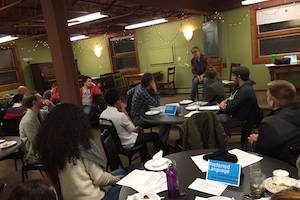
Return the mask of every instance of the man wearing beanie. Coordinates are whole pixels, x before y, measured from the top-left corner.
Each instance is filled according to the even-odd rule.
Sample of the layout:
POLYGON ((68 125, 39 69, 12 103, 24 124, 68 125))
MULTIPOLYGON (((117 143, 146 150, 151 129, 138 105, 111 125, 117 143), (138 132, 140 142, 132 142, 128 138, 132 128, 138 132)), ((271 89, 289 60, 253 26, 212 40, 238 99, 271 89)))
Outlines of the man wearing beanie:
POLYGON ((251 130, 252 126, 256 124, 261 120, 262 116, 259 107, 258 107, 256 95, 253 86, 256 83, 249 79, 250 72, 248 68, 241 66, 242 67, 237 67, 233 69, 232 74, 232 79, 237 86, 232 93, 229 98, 226 99, 219 104, 220 109, 222 113, 218 115, 221 122, 225 128, 232 128, 238 126, 242 126, 243 130, 242 129, 242 134, 241 143, 243 147, 249 132, 251 130))

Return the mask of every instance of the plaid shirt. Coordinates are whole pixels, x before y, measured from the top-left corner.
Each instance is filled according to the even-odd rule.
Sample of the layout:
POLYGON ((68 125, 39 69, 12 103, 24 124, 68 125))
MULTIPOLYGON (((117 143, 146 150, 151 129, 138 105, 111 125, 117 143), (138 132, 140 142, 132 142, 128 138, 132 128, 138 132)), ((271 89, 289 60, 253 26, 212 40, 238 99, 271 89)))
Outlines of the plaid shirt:
POLYGON ((135 125, 139 126, 143 124, 143 119, 142 121, 141 117, 144 113, 145 112, 151 108, 149 107, 156 107, 160 106, 160 98, 158 94, 151 95, 146 88, 145 88, 140 85, 137 85, 134 90, 134 94, 132 99, 131 110, 132 119, 135 124, 135 125))

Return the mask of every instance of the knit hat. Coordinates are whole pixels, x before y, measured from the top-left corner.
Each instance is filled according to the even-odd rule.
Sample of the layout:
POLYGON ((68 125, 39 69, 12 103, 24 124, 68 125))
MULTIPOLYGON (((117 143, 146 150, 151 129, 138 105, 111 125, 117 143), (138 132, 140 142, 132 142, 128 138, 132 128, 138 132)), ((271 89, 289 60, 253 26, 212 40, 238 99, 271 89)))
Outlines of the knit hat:
POLYGON ((249 79, 250 72, 248 68, 243 66, 238 66, 240 67, 234 67, 232 71, 232 74, 236 76, 238 76, 244 81, 250 80, 249 79))

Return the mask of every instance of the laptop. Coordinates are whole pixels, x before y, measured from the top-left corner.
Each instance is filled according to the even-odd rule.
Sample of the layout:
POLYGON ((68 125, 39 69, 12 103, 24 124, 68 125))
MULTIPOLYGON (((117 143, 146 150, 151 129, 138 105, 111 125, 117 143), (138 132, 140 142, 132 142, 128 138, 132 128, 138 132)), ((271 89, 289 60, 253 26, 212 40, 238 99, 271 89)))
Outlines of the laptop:
POLYGON ((166 105, 165 108, 164 113, 167 115, 171 116, 175 116, 177 111, 177 106, 175 105, 166 105))

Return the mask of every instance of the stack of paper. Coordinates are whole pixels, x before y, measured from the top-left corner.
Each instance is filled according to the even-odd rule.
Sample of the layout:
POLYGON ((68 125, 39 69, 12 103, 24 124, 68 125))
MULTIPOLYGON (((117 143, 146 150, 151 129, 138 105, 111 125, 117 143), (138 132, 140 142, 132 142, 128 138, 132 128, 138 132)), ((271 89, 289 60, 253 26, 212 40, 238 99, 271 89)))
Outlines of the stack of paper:
POLYGON ((143 170, 134 170, 126 176, 120 180, 117 184, 124 186, 130 187, 137 191, 137 192, 144 193, 159 193, 167 190, 167 185, 166 174, 163 172, 155 172, 143 170))
POLYGON ((191 189, 213 195, 220 196, 224 191, 227 187, 227 185, 217 182, 203 179, 199 178, 198 178, 187 188, 191 189))
MULTIPOLYGON (((238 164, 239 164, 243 167, 245 167, 255 163, 258 162, 263 159, 262 157, 248 153, 244 151, 237 149, 233 149, 228 152, 235 155, 236 155, 238 159, 238 164)), ((207 161, 203 159, 204 153, 203 155, 193 156, 191 158, 197 166, 202 172, 206 172, 208 169, 208 161, 207 161)))

